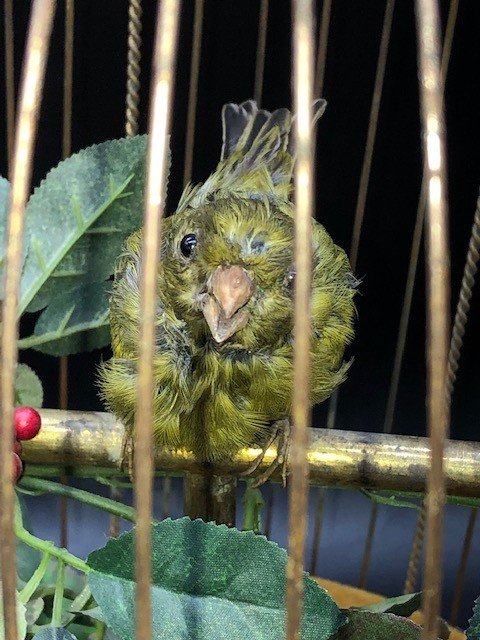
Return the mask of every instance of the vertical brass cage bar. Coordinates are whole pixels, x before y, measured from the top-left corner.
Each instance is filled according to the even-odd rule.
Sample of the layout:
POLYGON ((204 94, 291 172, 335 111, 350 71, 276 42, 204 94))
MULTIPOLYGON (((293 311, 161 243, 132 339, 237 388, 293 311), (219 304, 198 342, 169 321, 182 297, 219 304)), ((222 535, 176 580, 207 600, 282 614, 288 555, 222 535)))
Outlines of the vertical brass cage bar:
POLYGON ((386 66, 395 4, 395 0, 387 0, 384 17, 375 78, 369 118, 369 122, 356 205, 350 252, 350 261, 353 273, 356 269, 360 239, 364 217, 374 148, 376 137, 386 66))
POLYGON ((314 19, 312 0, 292 0, 293 29, 293 76, 292 81, 294 110, 296 114, 294 135, 296 144, 297 158, 294 174, 295 184, 295 262, 297 273, 294 301, 294 362, 292 416, 293 422, 290 462, 289 539, 289 557, 287 567, 287 640, 297 640, 300 636, 300 629, 303 592, 303 561, 307 523, 308 472, 306 454, 308 443, 308 428, 310 421, 310 386, 311 366, 310 355, 311 313, 310 309, 312 256, 311 235, 314 202, 312 109, 314 70, 314 19))
MULTIPOLYGON (((473 293, 473 288, 480 258, 480 196, 477 201, 466 260, 456 312, 455 316, 449 355, 447 388, 451 396, 459 365, 459 360, 470 307, 470 303, 473 293)), ((464 542, 460 564, 458 569, 451 616, 452 624, 455 624, 459 609, 466 568, 471 547, 471 542, 477 511, 472 510, 464 542)))
MULTIPOLYGON (((138 134, 139 101, 141 62, 141 42, 142 20, 142 0, 129 0, 127 36, 127 67, 126 71, 127 79, 126 83, 125 112, 125 133, 126 137, 132 136, 138 134)), ((110 515, 109 532, 111 537, 117 537, 120 532, 120 519, 114 515, 110 515)), ((112 499, 121 500, 122 496, 122 492, 120 488, 116 487, 110 487, 110 495, 112 499)))
MULTIPOLYGON (((424 172, 422 183, 413 238, 406 286, 400 322, 390 388, 387 404, 388 423, 388 434, 392 429, 397 395, 410 315, 413 294, 424 223, 426 202, 426 177, 424 172)), ((441 69, 441 79, 444 87, 446 81, 453 42, 453 38, 458 14, 459 0, 451 0, 445 34, 442 54, 441 69)), ((423 546, 424 528, 426 520, 425 512, 422 517, 418 518, 408 565, 405 589, 409 583, 415 584, 418 571, 418 565, 421 550, 423 546)), ((426 509, 425 503, 422 509, 426 509)))
MULTIPOLYGON (((331 0, 323 0, 317 52, 317 57, 315 71, 314 94, 316 98, 320 98, 323 94, 323 90, 325 74, 331 13, 331 8, 332 4, 331 0)), ((318 490, 317 505, 314 516, 314 530, 312 550, 310 560, 310 573, 315 573, 317 563, 323 520, 323 510, 325 498, 325 489, 321 488, 318 490)), ((314 159, 316 154, 316 145, 314 145, 314 159)))
MULTIPOLYGON (((73 84, 73 61, 75 0, 65 0, 64 43, 64 67, 63 90, 62 137, 62 159, 69 157, 71 153, 72 141, 72 106, 73 84)), ((68 357, 62 355, 59 360, 59 409, 66 410, 68 406, 68 357)), ((62 497, 60 503, 60 543, 62 547, 67 547, 68 539, 68 503, 65 497, 62 497)), ((61 479, 64 484, 68 482, 68 478, 64 475, 61 479)))
POLYGON ((6 126, 7 150, 9 173, 12 169, 13 154, 14 146, 15 118, 15 97, 14 74, 14 39, 13 16, 13 0, 4 0, 4 44, 5 66, 5 86, 6 108, 6 126))
POLYGON ((317 503, 315 511, 314 525, 313 542, 310 563, 310 573, 315 576, 317 565, 319 548, 322 530, 324 510, 326 490, 321 487, 318 492, 317 503))
POLYGON ((315 97, 319 98, 322 96, 323 92, 328 42, 330 23, 332 0, 324 0, 322 8, 321 23, 319 35, 319 40, 317 54, 316 70, 315 77, 314 91, 315 97))
POLYGON ((127 55, 126 109, 125 116, 125 128, 127 136, 132 136, 137 134, 138 130, 140 78, 141 44, 142 18, 142 0, 129 0, 128 22, 127 55))
POLYGON ((153 357, 155 345, 155 314, 157 302, 157 274, 160 251, 161 222, 165 198, 168 134, 173 93, 180 9, 180 0, 163 0, 158 6, 152 69, 152 78, 144 220, 140 294, 141 309, 140 322, 140 336, 135 423, 135 502, 138 515, 136 533, 136 640, 149 640, 151 636, 151 528, 153 493, 153 440, 152 435, 154 375, 153 370, 153 357))
MULTIPOLYGON (((353 274, 355 273, 357 262, 360 239, 365 211, 368 188, 378 123, 389 44, 395 4, 395 0, 387 0, 384 16, 372 97, 367 134, 355 211, 351 245, 349 257, 353 274)), ((329 404, 327 420, 327 428, 335 428, 339 393, 339 387, 333 391, 329 404)))
MULTIPOLYGON (((356 205, 349 258, 354 274, 356 269, 361 234, 365 212, 367 196, 379 117, 390 40, 395 6, 395 0, 387 0, 382 27, 371 106, 370 110, 368 127, 356 205)), ((373 505, 365 546, 361 570, 360 585, 365 584, 370 562, 374 534, 376 526, 377 506, 373 505)), ((327 420, 327 428, 335 428, 338 405, 339 388, 333 392, 329 405, 327 420)))
POLYGON ((469 519, 467 526, 459 566, 458 568, 455 582, 454 595, 450 617, 450 622, 451 626, 455 626, 457 622, 463 588, 468 562, 469 553, 470 553, 474 530, 478 513, 478 509, 471 509, 469 519))
POLYGON ((184 158, 184 173, 183 182, 185 187, 191 181, 193 165, 193 156, 195 144, 195 130, 197 109, 200 66, 203 28, 204 0, 195 0, 191 64, 190 71, 188 104, 184 158))
POLYGON ((423 541, 423 532, 425 527, 426 513, 425 504, 419 512, 416 524, 416 528, 412 542, 412 546, 409 559, 403 593, 406 594, 412 593, 416 588, 417 577, 418 573, 418 568, 421 556, 423 541), (422 536, 420 538, 417 534, 418 530, 422 532, 422 536))
POLYGON ((13 468, 12 459, 13 431, 14 377, 17 359, 18 315, 17 310, 22 259, 25 207, 31 183, 33 152, 41 101, 48 50, 55 8, 55 0, 35 0, 32 7, 23 68, 12 171, 12 182, 7 230, 7 241, 5 257, 4 296, 2 309, 1 352, 0 358, 1 372, 1 423, 2 427, 1 450, 1 519, 0 523, 2 580, 6 640, 17 640, 17 631, 15 592, 16 585, 15 544, 13 525, 14 507, 13 468))
MULTIPOLYGON (((405 346, 417 267, 420 249, 426 203, 425 180, 424 175, 420 194, 414 232, 412 242, 406 286, 403 303, 391 380, 384 424, 384 432, 392 433, 394 415, 398 390, 400 374, 405 346)), ((443 47, 441 68, 443 85, 445 82, 449 65, 454 33, 458 11, 458 0, 451 0, 443 47)))
POLYGON ((427 422, 431 448, 431 464, 427 486, 427 521, 426 525, 427 541, 423 599, 424 617, 423 640, 435 640, 438 636, 438 619, 440 612, 440 601, 442 572, 441 563, 443 544, 443 515, 445 500, 445 486, 443 470, 443 456, 448 427, 449 403, 446 402, 445 391, 449 338, 449 295, 450 279, 448 237, 448 207, 446 198, 445 135, 443 107, 443 84, 441 78, 440 18, 437 0, 416 0, 416 11, 418 42, 418 56, 422 133, 427 185, 427 216, 426 220, 427 272, 427 422))
POLYGON ((254 99, 259 107, 260 107, 262 99, 265 64, 266 47, 268 24, 269 0, 261 0, 259 15, 255 70, 254 91, 254 99))
POLYGON ((361 589, 365 589, 370 564, 372 551, 378 516, 378 504, 373 502, 370 514, 370 518, 367 533, 364 551, 361 569, 360 571, 359 586, 361 589))

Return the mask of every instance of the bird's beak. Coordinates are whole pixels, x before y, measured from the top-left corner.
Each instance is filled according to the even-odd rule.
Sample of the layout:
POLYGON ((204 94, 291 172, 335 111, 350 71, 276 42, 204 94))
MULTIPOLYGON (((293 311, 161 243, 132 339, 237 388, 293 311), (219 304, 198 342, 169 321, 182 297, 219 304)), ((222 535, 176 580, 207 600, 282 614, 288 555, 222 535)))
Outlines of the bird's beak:
POLYGON ((253 282, 247 272, 241 266, 235 265, 233 266, 218 266, 208 283, 208 290, 202 301, 202 310, 213 337, 217 343, 222 343, 246 325, 250 313, 244 307, 251 297, 253 290, 253 282))

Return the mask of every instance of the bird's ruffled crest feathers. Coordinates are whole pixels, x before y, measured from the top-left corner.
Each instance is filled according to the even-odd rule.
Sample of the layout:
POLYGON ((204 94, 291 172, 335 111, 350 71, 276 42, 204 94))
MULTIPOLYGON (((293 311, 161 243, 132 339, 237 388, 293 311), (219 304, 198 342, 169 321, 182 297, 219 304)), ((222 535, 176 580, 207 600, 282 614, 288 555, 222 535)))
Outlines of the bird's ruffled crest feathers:
MULTIPOLYGON (((187 208, 197 208, 206 202, 233 196, 257 200, 266 200, 273 203, 289 200, 293 168, 295 160, 294 141, 290 134, 294 118, 287 108, 278 109, 272 113, 258 108, 254 100, 249 100, 239 105, 230 103, 225 105, 222 110, 223 142, 220 162, 215 171, 204 184, 193 187, 188 185, 181 197, 177 212, 181 212, 187 208)), ((314 107, 314 124, 323 113, 326 107, 326 100, 315 100, 314 107)))

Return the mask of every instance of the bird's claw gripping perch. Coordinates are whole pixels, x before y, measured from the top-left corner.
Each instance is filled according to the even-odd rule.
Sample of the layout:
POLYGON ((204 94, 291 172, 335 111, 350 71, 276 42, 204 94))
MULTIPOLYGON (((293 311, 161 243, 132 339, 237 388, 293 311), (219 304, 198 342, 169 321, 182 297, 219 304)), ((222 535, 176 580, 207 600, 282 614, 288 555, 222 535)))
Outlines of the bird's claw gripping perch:
POLYGON ((255 459, 247 469, 240 474, 243 477, 252 475, 256 471, 263 461, 267 451, 276 439, 278 439, 277 449, 277 453, 275 458, 265 471, 264 471, 254 479, 251 484, 251 488, 257 488, 269 480, 272 475, 280 465, 282 468, 282 482, 285 487, 286 483, 291 428, 289 420, 285 419, 274 423, 272 432, 259 455, 255 459))
POLYGON ((128 473, 129 477, 132 482, 134 481, 134 444, 132 436, 129 433, 125 432, 123 437, 121 451, 119 466, 120 470, 128 473))

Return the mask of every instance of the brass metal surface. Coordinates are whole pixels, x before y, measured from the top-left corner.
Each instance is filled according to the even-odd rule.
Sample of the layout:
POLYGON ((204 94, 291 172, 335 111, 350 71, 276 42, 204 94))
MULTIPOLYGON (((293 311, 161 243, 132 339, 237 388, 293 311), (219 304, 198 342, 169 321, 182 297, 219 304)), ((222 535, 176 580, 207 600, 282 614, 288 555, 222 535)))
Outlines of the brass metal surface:
POLYGON ((139 93, 140 89, 140 75, 142 18, 142 0, 129 0, 128 15, 127 62, 126 103, 125 122, 126 136, 132 136, 138 134, 138 122, 140 97, 139 93))
POLYGON ((324 82, 328 44, 328 38, 329 34, 332 0, 323 0, 319 37, 315 75, 314 93, 316 98, 322 97, 323 93, 324 82))
MULTIPOLYGON (((424 173, 422 180, 412 241, 406 283, 398 332, 387 403, 385 412, 383 429, 386 434, 392 432, 401 372, 411 310, 418 263, 422 241, 426 202, 426 177, 424 173)), ((449 66, 458 11, 459 0, 451 0, 443 44, 441 67, 441 77, 444 86, 449 66)), ((418 562, 423 544, 424 526, 426 518, 418 518, 418 524, 412 545, 411 553, 408 564, 406 583, 415 583, 418 570, 418 562)))
POLYGON ((186 130, 184 158, 184 173, 183 182, 185 187, 191 180, 192 176, 193 160, 195 144, 195 131, 198 97, 198 90, 200 67, 203 27, 204 5, 204 0, 195 0, 194 18, 192 42, 192 49, 190 73, 186 130))
MULTIPOLYGON (((370 180, 372 162, 378 124, 383 87, 395 5, 395 0, 388 0, 385 9, 379 48, 369 119, 367 134, 357 197, 349 259, 354 275, 356 271, 360 241, 366 207, 368 188, 370 180)), ((377 512, 377 505, 372 505, 371 513, 363 559, 359 587, 365 587, 368 573, 372 549, 372 541, 375 533, 377 512)), ((338 387, 330 398, 327 422, 327 426, 334 429, 336 422, 336 414, 338 406, 338 396, 340 391, 338 387)))
POLYGON ((455 583, 454 594, 449 622, 454 627, 457 623, 458 617, 465 578, 468 564, 468 560, 472 544, 474 531, 478 513, 478 509, 471 509, 464 540, 460 561, 456 576, 455 583))
POLYGON ((7 242, 5 254, 4 295, 2 310, 1 343, 0 350, 1 385, 0 398, 1 409, 0 422, 2 430, 0 441, 1 482, 0 493, 0 524, 2 583, 5 627, 6 640, 17 640, 17 630, 15 598, 16 579, 15 556, 15 543, 13 527, 14 499, 13 476, 13 432, 14 378, 18 352, 17 344, 18 332, 18 301, 22 261, 25 214, 25 207, 31 184, 34 145, 40 108, 46 63, 55 8, 55 0, 35 0, 32 6, 23 67, 13 159, 11 170, 12 180, 7 227, 7 242))
POLYGON ((9 171, 11 172, 12 168, 14 145, 15 113, 15 94, 14 71, 14 38, 13 15, 13 0, 4 0, 4 46, 5 68, 5 96, 6 120, 7 155, 9 171))
POLYGON ((294 171, 294 219, 295 223, 294 256, 296 275, 294 298, 292 425, 290 460, 289 503, 289 530, 286 596, 287 611, 286 620, 286 636, 288 640, 297 640, 300 636, 301 615, 304 583, 303 574, 303 563, 307 525, 308 493, 308 467, 306 454, 308 445, 308 429, 311 414, 310 397, 311 371, 311 357, 310 352, 311 332, 312 220, 314 216, 314 173, 312 111, 314 72, 314 17, 312 0, 292 0, 292 45, 293 53, 292 72, 292 88, 295 117, 294 126, 294 136, 297 155, 294 171))
POLYGON ((151 633, 151 529, 153 494, 153 436, 152 432, 154 387, 153 359, 155 348, 155 320, 157 305, 157 278, 161 241, 161 221, 164 210, 169 127, 173 92, 180 11, 181 5, 180 0, 163 0, 158 6, 152 69, 152 77, 143 230, 140 288, 140 304, 141 308, 139 332, 140 336, 135 419, 134 489, 135 503, 138 515, 135 544, 136 553, 135 572, 137 585, 136 592, 136 640, 150 640, 151 633))
POLYGON ((425 529, 426 515, 426 507, 424 501, 423 505, 418 514, 409 558, 403 592, 405 594, 409 594, 414 592, 416 588, 418 572, 423 546, 423 534, 425 529))
MULTIPOLYGON (((73 86, 73 53, 75 5, 74 0, 65 0, 64 41, 64 67, 63 90, 62 137, 62 159, 68 158, 71 154, 72 138, 72 108, 73 86)), ((60 356, 59 361, 59 409, 68 409, 68 386, 69 382, 68 369, 68 356, 60 356)), ((60 545, 66 549, 68 543, 68 504, 66 498, 62 497, 60 501, 60 545)), ((62 482, 67 482, 67 477, 62 477, 62 482)))
POLYGON ((427 508, 425 570, 424 574, 423 605, 425 615, 422 640, 435 640, 438 636, 438 619, 440 614, 441 598, 443 535, 443 519, 445 499, 445 484, 443 470, 443 459, 445 444, 448 433, 450 404, 445 393, 447 378, 447 366, 450 332, 450 277, 448 231, 448 209, 446 189, 445 125, 443 107, 443 86, 440 63, 441 51, 440 40, 441 36, 438 0, 416 0, 417 43, 423 151, 427 188, 426 245, 427 303, 427 426, 431 447, 431 464, 428 476, 426 502, 427 508))
MULTIPOLYGON (((426 438, 375 433, 320 429, 309 429, 310 442, 307 457, 309 469, 309 484, 313 486, 332 486, 422 492, 425 488, 425 480, 429 465, 429 444, 426 438)), ((124 428, 111 414, 100 412, 84 412, 41 409, 42 429, 36 439, 23 443, 24 457, 27 463, 38 465, 118 468, 124 428)), ((445 448, 444 467, 448 495, 480 497, 480 442, 449 441, 445 448)), ((169 452, 163 451, 155 454, 155 468, 169 473, 191 471, 202 473, 202 468, 189 453, 182 451, 169 452)), ((219 475, 237 475, 251 464, 261 449, 249 448, 242 450, 232 461, 214 468, 219 475)), ((259 471, 265 470, 275 457, 276 451, 273 446, 267 452, 259 471)), ((272 479, 280 481, 280 471, 272 479)))
POLYGON ((255 70, 254 91, 254 99, 259 107, 261 104, 262 98, 265 63, 266 47, 268 24, 269 0, 261 0, 258 24, 257 44, 255 70))

